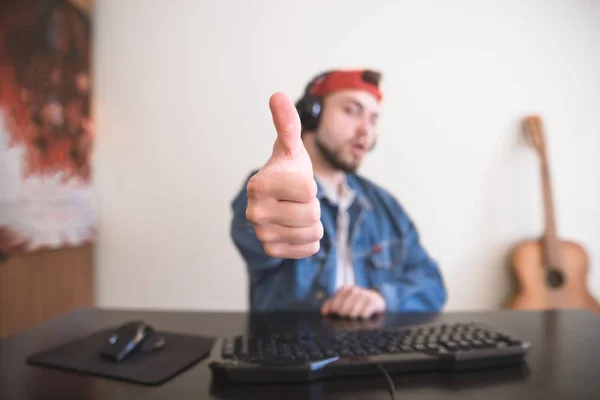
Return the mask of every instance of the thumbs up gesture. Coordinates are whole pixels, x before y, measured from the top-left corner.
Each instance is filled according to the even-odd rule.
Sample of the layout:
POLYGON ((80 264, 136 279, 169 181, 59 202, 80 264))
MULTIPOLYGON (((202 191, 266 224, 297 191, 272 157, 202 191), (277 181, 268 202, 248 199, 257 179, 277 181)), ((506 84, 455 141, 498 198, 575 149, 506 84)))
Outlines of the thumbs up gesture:
POLYGON ((323 235, 323 227, 320 221, 321 211, 317 195, 317 186, 313 176, 312 163, 301 139, 301 125, 297 111, 287 96, 282 93, 276 93, 270 97, 269 104, 277 134, 272 154, 261 170, 250 179, 247 185, 248 201, 246 217, 253 225, 266 253, 271 257, 300 259, 314 254, 319 250, 320 240, 323 235))

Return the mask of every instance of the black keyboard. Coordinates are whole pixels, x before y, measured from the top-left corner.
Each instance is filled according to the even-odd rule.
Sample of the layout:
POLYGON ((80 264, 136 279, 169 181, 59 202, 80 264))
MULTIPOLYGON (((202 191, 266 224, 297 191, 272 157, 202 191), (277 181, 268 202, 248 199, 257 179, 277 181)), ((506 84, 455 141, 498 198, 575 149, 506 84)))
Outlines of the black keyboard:
POLYGON ((531 345, 510 334, 498 331, 488 326, 475 323, 457 323, 453 324, 425 325, 357 331, 303 332, 283 332, 264 334, 256 336, 240 336, 230 339, 219 339, 213 348, 209 365, 216 381, 255 382, 312 381, 326 378, 381 373, 380 366, 389 372, 443 370, 459 370, 475 368, 484 368, 521 363, 531 345))

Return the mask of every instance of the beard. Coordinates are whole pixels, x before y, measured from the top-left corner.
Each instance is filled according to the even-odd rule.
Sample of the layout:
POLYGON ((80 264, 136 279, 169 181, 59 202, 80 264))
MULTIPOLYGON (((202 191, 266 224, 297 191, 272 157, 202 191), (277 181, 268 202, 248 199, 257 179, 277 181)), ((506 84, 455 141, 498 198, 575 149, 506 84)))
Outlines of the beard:
POLYGON ((348 173, 354 173, 357 171, 360 164, 360 159, 349 161, 343 159, 341 153, 341 147, 338 151, 328 148, 327 146, 321 139, 318 134, 315 138, 316 147, 322 156, 325 161, 332 167, 338 170, 341 170, 348 173))

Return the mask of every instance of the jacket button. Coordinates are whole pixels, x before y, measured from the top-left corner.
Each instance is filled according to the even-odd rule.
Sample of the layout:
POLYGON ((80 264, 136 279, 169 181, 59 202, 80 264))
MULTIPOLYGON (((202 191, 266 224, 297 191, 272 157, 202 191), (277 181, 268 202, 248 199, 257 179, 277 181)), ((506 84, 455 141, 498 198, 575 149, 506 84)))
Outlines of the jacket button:
POLYGON ((323 290, 317 290, 315 293, 315 298, 318 300, 322 300, 325 296, 325 294, 323 290))

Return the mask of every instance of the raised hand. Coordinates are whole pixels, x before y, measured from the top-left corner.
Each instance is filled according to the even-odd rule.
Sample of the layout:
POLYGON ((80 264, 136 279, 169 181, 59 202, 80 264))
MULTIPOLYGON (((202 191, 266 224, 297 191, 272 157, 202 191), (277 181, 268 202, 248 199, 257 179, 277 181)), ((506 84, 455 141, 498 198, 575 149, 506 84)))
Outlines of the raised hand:
POLYGON ((257 236, 263 245, 265 252, 272 257, 297 259, 307 257, 317 252, 323 235, 323 227, 320 221, 321 212, 317 194, 317 186, 313 176, 312 163, 301 139, 301 125, 297 111, 287 96, 282 93, 276 93, 271 96, 269 104, 277 134, 272 154, 261 170, 250 179, 247 186, 248 202, 245 216, 254 226, 257 236))

